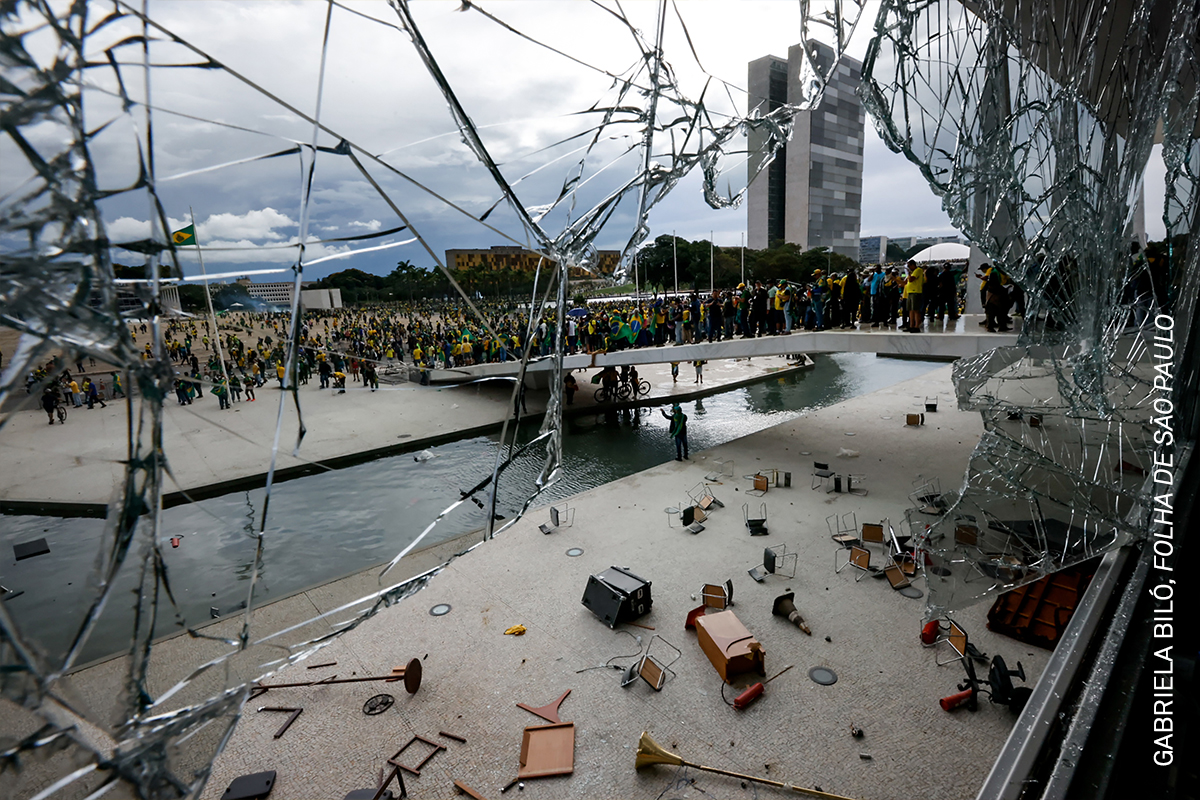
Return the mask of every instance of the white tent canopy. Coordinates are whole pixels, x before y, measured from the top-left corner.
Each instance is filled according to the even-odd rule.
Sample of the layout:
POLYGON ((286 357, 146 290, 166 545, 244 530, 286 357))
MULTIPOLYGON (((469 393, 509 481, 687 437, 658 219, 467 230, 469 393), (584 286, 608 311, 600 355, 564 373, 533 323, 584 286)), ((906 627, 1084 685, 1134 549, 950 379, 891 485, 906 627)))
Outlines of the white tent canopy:
POLYGON ((958 260, 968 260, 970 255, 970 246, 951 242, 934 244, 912 256, 912 260, 921 263, 935 261, 958 260))

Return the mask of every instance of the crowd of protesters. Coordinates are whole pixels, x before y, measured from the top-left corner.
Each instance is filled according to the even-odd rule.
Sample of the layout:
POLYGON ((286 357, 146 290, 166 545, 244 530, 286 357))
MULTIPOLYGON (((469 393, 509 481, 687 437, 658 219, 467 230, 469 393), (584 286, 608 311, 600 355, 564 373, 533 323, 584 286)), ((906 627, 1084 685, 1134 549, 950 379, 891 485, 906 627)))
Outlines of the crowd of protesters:
MULTIPOLYGON (((176 318, 164 320, 162 354, 175 366, 175 397, 180 405, 189 405, 209 391, 222 408, 256 400, 255 390, 274 379, 281 386, 307 386, 315 376, 318 388, 344 392, 350 383, 378 390, 380 373, 406 373, 411 365, 423 377, 430 368, 453 368, 550 354, 561 335, 567 353, 616 351, 622 349, 786 334, 796 330, 894 329, 920 331, 925 320, 957 320, 962 309, 966 281, 961 267, 954 264, 922 266, 910 261, 905 269, 877 266, 830 275, 816 269, 808 283, 757 281, 727 289, 638 299, 596 300, 568 310, 560 330, 554 308, 532 320, 527 306, 511 300, 475 300, 473 308, 456 298, 304 312, 300 319, 292 381, 285 374, 290 315, 280 312, 233 312, 221 314, 219 339, 206 318, 176 318)), ((29 375, 29 389, 53 374, 52 394, 67 406, 92 406, 125 393, 118 372, 83 377, 84 364, 78 363, 75 377, 55 361, 29 375)), ((1007 330, 1015 289, 997 270, 986 267, 979 277, 988 330, 1007 330)), ((142 337, 143 359, 157 357, 146 324, 137 322, 128 329, 136 345, 142 337)))

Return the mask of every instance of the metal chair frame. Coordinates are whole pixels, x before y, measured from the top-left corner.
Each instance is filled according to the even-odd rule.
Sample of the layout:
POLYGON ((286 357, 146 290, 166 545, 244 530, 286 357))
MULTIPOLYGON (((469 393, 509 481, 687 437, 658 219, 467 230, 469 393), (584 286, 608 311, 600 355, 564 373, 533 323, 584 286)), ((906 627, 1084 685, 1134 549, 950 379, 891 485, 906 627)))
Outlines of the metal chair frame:
POLYGON ((855 545, 848 548, 839 548, 835 553, 835 574, 839 573, 848 566, 853 566, 860 571, 855 578, 856 583, 866 574, 870 574, 874 571, 870 564, 870 551, 863 547, 855 545), (838 555, 843 552, 847 553, 847 561, 838 567, 838 555))
POLYGON ((810 488, 814 490, 823 486, 827 482, 834 477, 835 472, 829 468, 829 464, 824 462, 818 462, 814 461, 812 474, 813 478, 810 488))
POLYGON ((757 582, 762 582, 768 574, 777 574, 789 578, 794 578, 796 574, 799 554, 795 552, 788 552, 786 545, 781 544, 771 547, 764 548, 763 561, 761 565, 752 568, 747 572, 757 582), (785 571, 790 565, 790 573, 785 571))

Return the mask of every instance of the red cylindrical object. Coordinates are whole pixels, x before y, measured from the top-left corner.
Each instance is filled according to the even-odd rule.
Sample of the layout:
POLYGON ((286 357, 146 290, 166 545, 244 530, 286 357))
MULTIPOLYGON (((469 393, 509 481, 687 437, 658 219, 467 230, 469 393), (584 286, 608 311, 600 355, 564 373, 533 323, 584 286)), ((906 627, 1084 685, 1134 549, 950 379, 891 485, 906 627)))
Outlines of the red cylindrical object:
POLYGON ((178 548, 181 541, 181 537, 171 537, 170 541, 173 548, 178 548))
POLYGON ((753 703, 763 694, 765 688, 763 683, 759 682, 752 685, 734 699, 734 707, 739 710, 743 710, 753 703))
POLYGON ((922 644, 931 645, 935 643, 940 632, 940 624, 936 619, 926 624, 923 628, 920 636, 922 644))
POLYGON ((973 693, 969 688, 968 690, 942 698, 939 702, 944 711, 948 712, 968 702, 971 698, 973 693))

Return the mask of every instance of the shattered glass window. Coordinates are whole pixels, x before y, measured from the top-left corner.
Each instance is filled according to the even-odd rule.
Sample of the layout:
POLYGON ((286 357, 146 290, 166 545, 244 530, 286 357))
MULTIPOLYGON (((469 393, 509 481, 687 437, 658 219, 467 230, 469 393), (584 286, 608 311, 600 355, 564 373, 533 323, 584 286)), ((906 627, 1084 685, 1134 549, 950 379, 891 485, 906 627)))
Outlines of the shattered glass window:
MULTIPOLYGON (((433 261, 485 336, 499 337, 428 232, 452 223, 477 239, 527 249, 542 257, 526 310, 527 334, 548 309, 563 326, 568 274, 600 274, 599 240, 619 242, 622 271, 648 234, 651 211, 691 172, 700 177, 708 205, 734 207, 745 192, 748 131, 763 144, 754 161, 761 170, 790 135, 794 106, 748 116, 744 87, 708 73, 684 4, 660 3, 634 20, 620 4, 541 6, 536 16, 507 6, 331 2, 290 5, 288 18, 266 14, 267 4, 96 1, 66 3, 10 2, 0 8, 3 110, 0 160, 0 324, 17 335, 6 349, 0 391, 4 427, 15 437, 17 415, 48 395, 51 427, 60 371, 103 373, 109 399, 120 389, 124 410, 97 446, 43 444, 56 457, 72 457, 84 518, 54 520, 28 501, 6 526, 6 542, 35 546, 41 535, 71 533, 72 559, 92 564, 84 579, 65 581, 51 559, 22 561, 0 604, 1 792, 7 796, 198 795, 256 680, 313 652, 375 613, 421 590, 441 565, 400 580, 393 568, 439 526, 498 534, 561 476, 561 398, 553 391, 539 435, 518 443, 521 371, 506 401, 519 410, 490 448, 465 455, 459 497, 447 506, 389 506, 389 485, 376 486, 374 517, 355 494, 371 476, 364 466, 335 473, 307 455, 305 445, 326 434, 310 421, 297 386, 302 349, 323 333, 298 313, 307 269, 333 260, 352 266, 372 254, 433 261), (272 275, 291 308, 269 322, 281 378, 273 425, 266 433, 194 412, 178 380, 171 347, 194 325, 207 337, 207 313, 179 324, 179 291, 247 275, 272 275), (295 553, 290 535, 330 515, 284 479, 328 472, 328 492, 357 498, 335 513, 363 526, 374 561, 387 563, 360 598, 296 622, 258 611, 266 602, 302 588, 312 562, 338 570, 338 542, 295 553), (192 491, 230 477, 197 464, 190 444, 220 429, 239 472, 265 476, 231 493, 192 491), (19 607, 21 587, 53 586, 53 622, 19 607), (489 74, 472 73, 455 54, 463 47, 491 48, 502 56, 489 74), (357 221, 330 217, 331 199, 354 199, 357 221), (376 522, 382 516, 423 521, 416 534, 376 522), (233 587, 210 566, 217 558, 238 563, 233 587), (515 86, 529 100, 516 118, 504 104, 515 86), (405 113, 416 106, 444 108, 440 123, 405 113), (168 644, 180 635, 191 641, 184 656, 168 644), (364 82, 375 102, 360 103, 364 82), (200 196, 216 207, 193 208, 200 196)), ((794 28, 843 52, 860 14, 858 4, 826 2, 791 9, 794 28)), ((28 499, 36 497, 45 459, 8 446, 6 470, 28 499)), ((815 104, 835 62, 805 68, 805 108, 815 104)), ((219 370, 196 380, 192 391, 229 391, 224 349, 219 370)), ((550 384, 561 387, 562 336, 552 338, 550 384)), ((419 373, 402 369, 383 376, 386 387, 401 389, 419 373)), ((260 402, 272 403, 273 365, 266 363, 260 402)), ((233 339, 213 334, 214 348, 234 347, 233 339)), ((417 420, 411 435, 427 434, 428 421, 417 420)), ((74 415, 69 394, 58 405, 74 415)))
POLYGON ((1154 460, 1175 461, 1176 445, 1192 429, 1193 402, 1180 390, 1178 365, 1191 340, 1197 253, 1177 250, 1149 262, 1129 246, 1145 170, 1160 118, 1164 121, 1168 187, 1164 218, 1170 238, 1195 231, 1195 10, 1185 4, 1117 3, 1089 7, 1022 2, 940 3, 883 2, 867 57, 861 94, 884 142, 918 166, 955 224, 1025 296, 1019 344, 956 363, 955 380, 960 406, 980 411, 985 427, 961 489, 946 496, 944 514, 910 513, 908 522, 931 559, 929 614, 961 608, 1147 535, 1155 503, 1154 460))

